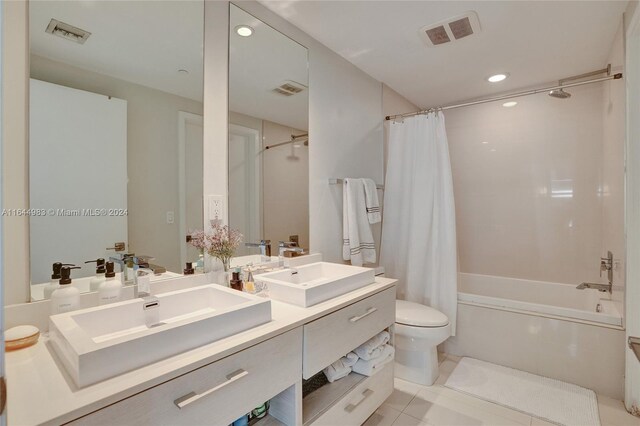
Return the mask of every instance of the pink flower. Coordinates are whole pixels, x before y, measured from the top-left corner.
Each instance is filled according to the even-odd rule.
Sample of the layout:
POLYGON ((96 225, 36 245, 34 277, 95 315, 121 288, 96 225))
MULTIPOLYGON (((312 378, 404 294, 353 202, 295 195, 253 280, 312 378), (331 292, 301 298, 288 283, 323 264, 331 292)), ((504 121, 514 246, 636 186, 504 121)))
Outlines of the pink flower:
POLYGON ((231 229, 226 225, 223 226, 215 225, 210 233, 206 233, 202 230, 198 230, 190 232, 190 237, 189 244, 201 250, 206 251, 209 255, 220 259, 224 265, 226 270, 228 268, 230 261, 243 239, 243 235, 237 230, 231 229))

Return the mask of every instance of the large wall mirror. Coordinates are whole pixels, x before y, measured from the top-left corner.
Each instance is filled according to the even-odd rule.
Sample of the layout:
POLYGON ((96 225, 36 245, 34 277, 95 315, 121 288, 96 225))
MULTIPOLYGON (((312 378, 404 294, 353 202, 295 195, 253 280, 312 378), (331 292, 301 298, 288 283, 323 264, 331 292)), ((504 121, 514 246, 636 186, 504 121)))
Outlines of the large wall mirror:
POLYGON ((188 229, 202 228, 202 193, 203 31, 204 1, 30 1, 30 175, 30 207, 43 213, 31 216, 30 229, 32 301, 43 298, 43 284, 50 281, 54 261, 83 266, 73 274, 77 278, 94 276, 96 265, 83 262, 99 258, 122 259, 124 253, 149 256, 148 262, 158 271, 181 272, 185 261, 196 260, 186 247, 185 236, 188 229))
MULTIPOLYGON (((301 248, 309 248, 309 206, 308 197, 309 145, 308 126, 308 52, 306 48, 238 7, 230 4, 229 65, 229 225, 243 233, 245 242, 254 243, 268 239, 275 248, 279 241, 297 241, 301 248)), ((241 247, 238 254, 254 254, 255 248, 241 247)))

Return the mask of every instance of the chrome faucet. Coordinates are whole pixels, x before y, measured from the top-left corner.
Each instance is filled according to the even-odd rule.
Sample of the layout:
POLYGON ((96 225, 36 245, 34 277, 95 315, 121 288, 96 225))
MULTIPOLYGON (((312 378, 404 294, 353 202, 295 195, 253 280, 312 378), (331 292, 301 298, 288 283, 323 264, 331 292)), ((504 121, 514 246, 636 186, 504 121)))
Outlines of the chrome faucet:
POLYGON ((601 258, 600 267, 600 277, 602 277, 602 272, 606 271, 607 273, 608 280, 609 284, 611 284, 613 280, 613 255, 611 251, 607 251, 607 257, 605 258, 601 258))
POLYGON ((297 243, 293 242, 288 242, 280 241, 279 244, 279 257, 283 256, 285 252, 304 253, 304 249, 302 248, 297 246, 297 243))
POLYGON ((271 241, 269 240, 262 240, 258 243, 245 243, 246 248, 247 247, 259 247, 260 249, 260 254, 265 257, 271 257, 271 241))
POLYGON ((601 258, 600 265, 600 275, 602 278, 602 272, 607 271, 608 284, 595 283, 583 282, 575 288, 580 289, 595 289, 601 292, 607 292, 612 293, 613 281, 613 255, 611 251, 607 251, 607 258, 601 258))
POLYGON ((580 289, 595 289, 601 292, 607 292, 607 290, 610 294, 612 291, 612 283, 606 284, 584 282, 582 283, 575 288, 580 289))
POLYGON ((120 272, 122 273, 121 280, 123 285, 131 280, 131 277, 129 277, 127 264, 134 255, 134 253, 117 253, 113 256, 109 256, 109 260, 120 266, 120 272))
POLYGON ((133 287, 134 291, 134 298, 141 298, 145 299, 151 297, 149 280, 151 275, 155 275, 154 274, 153 270, 146 268, 139 268, 134 271, 134 283, 133 287))

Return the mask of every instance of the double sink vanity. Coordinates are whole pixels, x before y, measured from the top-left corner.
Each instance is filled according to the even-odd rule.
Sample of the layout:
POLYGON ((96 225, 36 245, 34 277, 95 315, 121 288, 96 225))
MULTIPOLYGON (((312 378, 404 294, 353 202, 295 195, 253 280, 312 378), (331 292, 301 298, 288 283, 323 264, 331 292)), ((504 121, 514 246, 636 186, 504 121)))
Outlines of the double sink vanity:
POLYGON ((352 372, 347 378, 326 385, 303 398, 303 379, 308 379, 381 331, 391 327, 395 319, 395 280, 374 276, 373 269, 321 262, 255 275, 256 282, 264 282, 265 292, 253 295, 206 282, 205 274, 164 280, 161 287, 152 283, 153 299, 130 299, 115 304, 78 310, 50 317, 49 332, 35 346, 7 354, 9 423, 19 425, 42 424, 168 424, 203 424, 226 425, 270 400, 269 415, 259 421, 264 424, 309 425, 361 424, 391 394, 393 387, 393 362, 369 378, 352 372))

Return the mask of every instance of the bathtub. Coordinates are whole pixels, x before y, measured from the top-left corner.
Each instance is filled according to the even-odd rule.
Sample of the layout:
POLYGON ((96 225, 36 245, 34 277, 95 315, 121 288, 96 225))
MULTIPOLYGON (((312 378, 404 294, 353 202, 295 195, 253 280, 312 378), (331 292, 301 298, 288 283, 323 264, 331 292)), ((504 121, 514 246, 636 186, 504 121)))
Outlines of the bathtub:
POLYGON ((447 340, 444 345, 444 351, 453 355, 471 357, 580 385, 594 390, 598 393, 617 399, 623 399, 625 339, 620 304, 611 300, 611 295, 590 289, 578 290, 575 284, 554 283, 474 274, 460 273, 458 285, 458 308, 456 336, 447 340))

